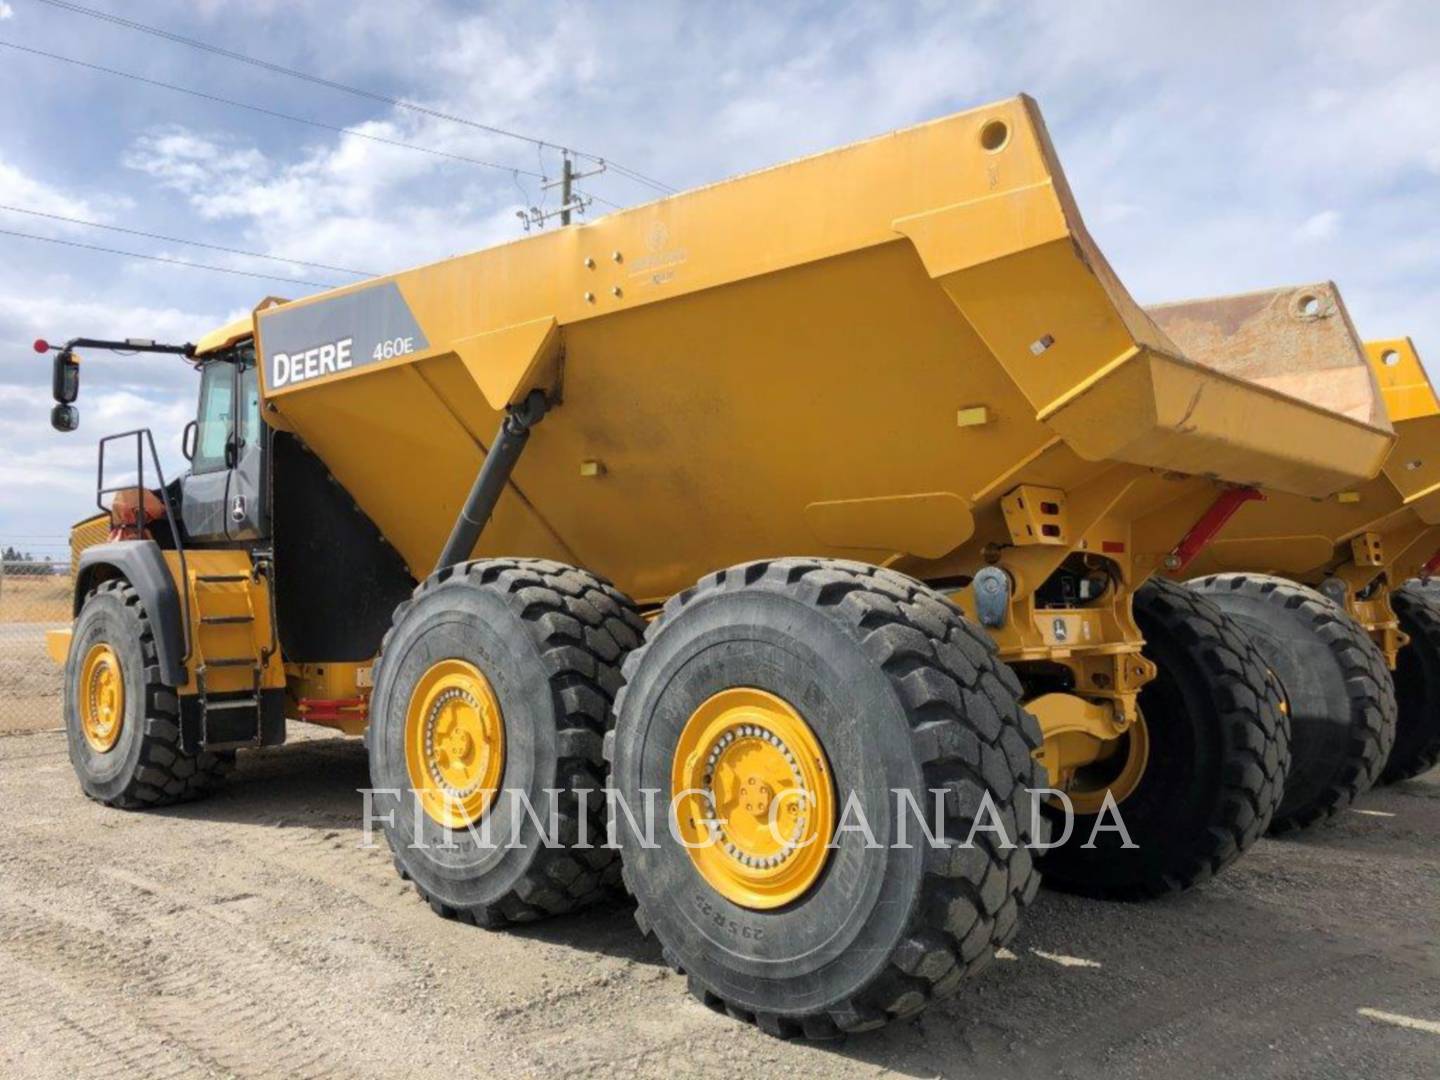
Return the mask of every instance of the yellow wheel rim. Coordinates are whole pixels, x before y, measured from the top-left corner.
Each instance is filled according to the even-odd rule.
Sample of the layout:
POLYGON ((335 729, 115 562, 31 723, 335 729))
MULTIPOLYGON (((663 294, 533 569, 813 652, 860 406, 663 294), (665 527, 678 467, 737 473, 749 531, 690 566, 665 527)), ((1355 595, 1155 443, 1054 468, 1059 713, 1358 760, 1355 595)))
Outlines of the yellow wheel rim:
POLYGON ((112 750, 118 741, 123 726, 125 701, 123 679, 118 657, 111 646, 102 643, 92 646, 86 654, 82 664, 79 688, 79 708, 81 728, 87 743, 97 752, 103 754, 112 750))
POLYGON ((728 901, 753 910, 775 909, 799 898, 816 882, 828 859, 836 802, 831 771, 819 740, 797 711, 781 698, 759 689, 733 688, 714 695, 694 711, 681 732, 673 761, 672 778, 677 830, 702 878, 728 901))
POLYGON ((1148 730, 1144 716, 1140 714, 1122 737, 1107 743, 1106 753, 1089 764, 1078 769, 1066 792, 1077 814, 1096 814, 1102 809, 1106 791, 1110 792, 1116 806, 1131 796, 1138 787, 1147 767, 1150 749, 1148 730))
POLYGON ((406 716, 405 743, 409 781, 427 815, 436 823, 451 828, 464 828, 480 820, 489 808, 497 792, 504 769, 504 727, 499 702, 488 680, 474 665, 456 658, 435 663, 421 677, 410 697, 406 716))

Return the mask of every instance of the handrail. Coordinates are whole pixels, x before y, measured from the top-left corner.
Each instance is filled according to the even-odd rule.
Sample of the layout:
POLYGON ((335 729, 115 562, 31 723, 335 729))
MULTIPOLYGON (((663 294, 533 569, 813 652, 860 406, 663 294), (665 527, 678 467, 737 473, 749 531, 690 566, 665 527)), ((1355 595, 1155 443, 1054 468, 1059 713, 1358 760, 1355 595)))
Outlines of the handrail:
POLYGON ((180 571, 179 593, 184 649, 181 659, 182 664, 188 663, 191 655, 191 630, 189 610, 189 584, 187 563, 181 535, 166 488, 166 482, 150 428, 143 428, 104 436, 99 440, 98 455, 96 501, 97 507, 111 516, 112 524, 115 520, 112 508, 103 503, 103 495, 133 489, 136 493, 136 533, 138 538, 143 527, 144 501, 145 450, 147 445, 158 483, 158 490, 178 556, 180 571), (137 479, 135 483, 104 487, 106 443, 134 437, 136 444, 137 479))

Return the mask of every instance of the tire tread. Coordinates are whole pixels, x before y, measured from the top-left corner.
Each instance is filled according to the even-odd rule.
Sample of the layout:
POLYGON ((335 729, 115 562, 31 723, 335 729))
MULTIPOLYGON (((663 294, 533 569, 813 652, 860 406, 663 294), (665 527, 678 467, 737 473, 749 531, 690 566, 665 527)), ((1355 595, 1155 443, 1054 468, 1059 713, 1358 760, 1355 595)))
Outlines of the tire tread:
MULTIPOLYGON (((1042 741, 1037 721, 1020 707, 1015 679, 999 659, 988 635, 967 621, 958 607, 922 583, 897 572, 857 562, 822 558, 784 558, 752 562, 713 573, 669 600, 641 645, 627 656, 623 670, 629 678, 644 661, 647 648, 682 611, 717 591, 757 587, 777 591, 832 612, 885 672, 912 721, 912 747, 930 789, 946 788, 947 836, 951 818, 967 820, 965 810, 997 781, 1006 789, 1043 787, 1043 771, 1032 756, 1042 741), (978 724, 972 714, 979 708, 986 721, 978 724)), ((848 999, 806 1016, 749 1011, 690 973, 690 991, 706 1005, 782 1038, 827 1039, 874 1028, 916 1014, 932 1001, 956 992, 965 975, 982 969, 1015 934, 1019 913, 1038 891, 1039 871, 1023 843, 1005 851, 985 832, 972 849, 948 848, 927 860, 921 894, 909 926, 881 971, 848 999)), ((643 934, 652 933, 652 920, 640 901, 635 918, 643 934)), ((1006 826, 1011 838, 1022 832, 1012 808, 1006 826)), ((615 711, 622 714, 627 689, 621 688, 615 711)), ((996 790, 997 805, 1006 806, 1002 793, 996 790)))
MULTIPOLYGON (((601 576, 557 561, 532 558, 493 558, 468 562, 431 576, 416 587, 411 599, 398 606, 376 662, 377 669, 396 629, 419 597, 456 579, 499 593, 530 630, 546 665, 557 718, 557 783, 563 783, 559 816, 561 839, 578 838, 580 825, 578 789, 593 791, 586 804, 586 826, 591 848, 576 850, 564 845, 538 848, 525 874, 509 892, 490 903, 471 907, 454 907, 431 896, 417 880, 401 873, 437 914, 492 929, 568 913, 606 899, 618 892, 618 853, 598 845, 604 835, 604 798, 607 770, 601 748, 604 735, 613 724, 615 695, 620 683, 618 661, 643 638, 645 623, 632 601, 601 576)), ((385 833, 399 865, 394 836, 385 833)))
POLYGON ((1336 603, 1318 591, 1279 576, 1248 573, 1229 573, 1205 576, 1190 583, 1191 588, 1206 596, 1241 593, 1268 601, 1303 617, 1335 659, 1342 676, 1352 721, 1345 760, 1325 790, 1308 805, 1276 814, 1268 828, 1271 835, 1293 834, 1329 820, 1345 810, 1378 781, 1395 739, 1397 712, 1392 678, 1382 653, 1365 630, 1336 603))

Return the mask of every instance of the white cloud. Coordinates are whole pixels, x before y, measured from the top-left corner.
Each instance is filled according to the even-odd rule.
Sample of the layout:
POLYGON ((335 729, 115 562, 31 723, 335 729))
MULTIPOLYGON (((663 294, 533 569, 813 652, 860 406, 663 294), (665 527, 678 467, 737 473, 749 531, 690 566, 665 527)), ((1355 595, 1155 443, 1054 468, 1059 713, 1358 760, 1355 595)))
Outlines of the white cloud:
POLYGON ((219 180, 247 176, 265 170, 267 163, 258 150, 224 145, 220 137, 203 137, 177 126, 149 133, 137 139, 122 159, 123 165, 150 175, 166 187, 200 199, 219 180))
POLYGON ((1334 210, 1325 210, 1311 216, 1304 221, 1296 231, 1297 237, 1303 240, 1325 240, 1334 237, 1341 219, 1339 212, 1334 210))
MULTIPOLYGON (((0 204, 51 214, 95 220, 104 218, 106 213, 86 199, 68 194, 58 188, 35 178, 16 166, 0 158, 0 204)), ((23 231, 53 231, 53 226, 41 219, 5 214, 3 220, 7 223, 24 222, 23 231)))
MULTIPOLYGON (((165 476, 173 479, 184 464, 179 441, 184 424, 194 416, 194 389, 189 397, 153 389, 143 392, 91 388, 83 391, 79 405, 82 425, 80 432, 63 434, 50 430, 48 420, 52 402, 47 388, 0 385, 0 443, 6 450, 0 457, 0 543, 9 535, 43 536, 53 540, 62 539, 70 523, 87 515, 94 503, 98 436, 145 426, 153 431, 165 476)), ((122 483, 135 474, 124 467, 133 457, 123 457, 107 462, 107 483, 122 483)))
POLYGON ((58 537, 93 504, 97 437, 108 432, 151 427, 168 477, 184 463, 179 451, 180 430, 195 411, 196 378, 190 366, 174 357, 146 355, 124 356, 82 350, 81 430, 65 436, 50 429, 50 365, 47 358, 32 353, 24 345, 38 336, 60 341, 78 335, 108 337, 143 336, 182 342, 223 321, 219 316, 190 313, 177 308, 83 298, 83 286, 63 276, 47 275, 25 291, 15 282, 6 283, 0 299, 0 433, 0 543, 17 534, 58 537))
MULTIPOLYGON (((291 257, 379 273, 488 245, 513 235, 517 190, 501 187, 499 194, 470 201, 463 197, 438 200, 411 190, 416 183, 454 184, 445 171, 454 163, 345 135, 332 144, 314 147, 290 163, 273 161, 256 147, 241 147, 184 129, 173 128, 139 136, 124 157, 125 164, 153 177, 166 187, 181 193, 204 220, 243 224, 247 246, 291 257)), ((358 125, 357 130, 398 139, 417 124, 408 118, 358 125)), ((280 267, 276 272, 313 279, 315 271, 280 267)))
POLYGON ((0 21, 4 21, 13 18, 14 12, 10 4, 4 0, 0 0, 0 21))

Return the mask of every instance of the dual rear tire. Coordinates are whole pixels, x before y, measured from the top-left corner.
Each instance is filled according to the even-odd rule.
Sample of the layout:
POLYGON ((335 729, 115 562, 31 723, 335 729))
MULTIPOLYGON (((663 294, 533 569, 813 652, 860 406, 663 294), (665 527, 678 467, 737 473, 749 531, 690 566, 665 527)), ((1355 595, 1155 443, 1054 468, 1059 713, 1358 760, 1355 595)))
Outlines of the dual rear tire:
POLYGON ((1221 608, 1243 628, 1285 692, 1293 736, 1293 758, 1283 798, 1269 829, 1276 834, 1295 832, 1326 821, 1347 808, 1379 779, 1396 737, 1397 707, 1393 683, 1382 654, 1366 632, 1334 601, 1315 590, 1276 576, 1233 572, 1193 580, 1189 586, 1221 608))
POLYGON ((376 807, 400 870, 438 913, 488 926, 568 911, 598 898, 623 875, 637 902, 637 920, 703 1001, 774 1034, 829 1038, 914 1014, 988 964, 1013 934, 1040 884, 1029 842, 1043 821, 1030 800, 1041 780, 1038 724, 1019 706, 1020 686, 986 636, 937 593, 910 578, 868 565, 819 559, 781 559, 721 570, 673 599, 647 634, 629 601, 600 579, 571 567, 535 560, 490 560, 468 564, 426 582, 397 614, 378 666, 368 741, 376 807), (619 845, 605 842, 602 740, 611 762, 619 845), (561 823, 547 843, 535 825, 552 815, 561 823), (476 783, 501 789, 477 802, 476 783), (512 792, 535 810, 518 817, 512 792))
MULTIPOLYGON (((852 561, 788 558, 746 564, 713 574, 671 599, 647 633, 631 602, 593 574, 536 559, 472 562, 425 583, 398 613, 378 669, 369 747, 376 800, 399 869, 438 913, 489 926, 575 910, 622 880, 637 902, 637 920, 704 1003, 779 1036, 833 1037, 914 1015, 986 966, 1012 937, 1041 880, 1035 859, 1052 826, 1038 800, 1040 727, 1021 706, 1022 688, 987 636, 935 591, 901 574, 852 561), (465 805, 480 780, 521 793, 532 814, 498 798, 465 805), (608 758, 619 844, 607 844, 603 784, 608 758), (432 805, 436 787, 461 806, 460 827, 432 805), (547 816, 561 824, 547 843, 535 831, 547 816)), ((1179 585, 1155 580, 1137 593, 1135 611, 1161 675, 1142 693, 1149 757, 1139 783, 1120 806, 1134 847, 1103 831, 1085 848, 1094 821, 1078 817, 1073 841, 1043 855, 1049 880, 1072 891, 1118 898, 1157 896, 1203 882, 1256 842, 1281 804, 1290 735, 1278 688, 1256 650, 1213 602, 1179 585)))
POLYGON ((1393 783, 1419 776, 1440 764, 1440 589, 1414 580, 1392 593, 1392 602, 1402 631, 1410 637, 1410 643, 1400 650, 1394 677, 1398 714, 1394 744, 1380 778, 1382 783, 1393 783))
POLYGON ((1045 854, 1040 863, 1047 885, 1083 895, 1120 900, 1147 899, 1181 891, 1204 882, 1235 861, 1264 834, 1280 804, 1291 754, 1290 729, 1278 688, 1257 651, 1238 626, 1210 601, 1181 585, 1155 577, 1134 594, 1134 614, 1146 641, 1143 654, 1157 665, 1157 675, 1138 695, 1147 752, 1137 783, 1115 796, 1115 814, 1075 813, 1070 840, 1045 854), (1113 830, 1118 816, 1125 832, 1113 830))

